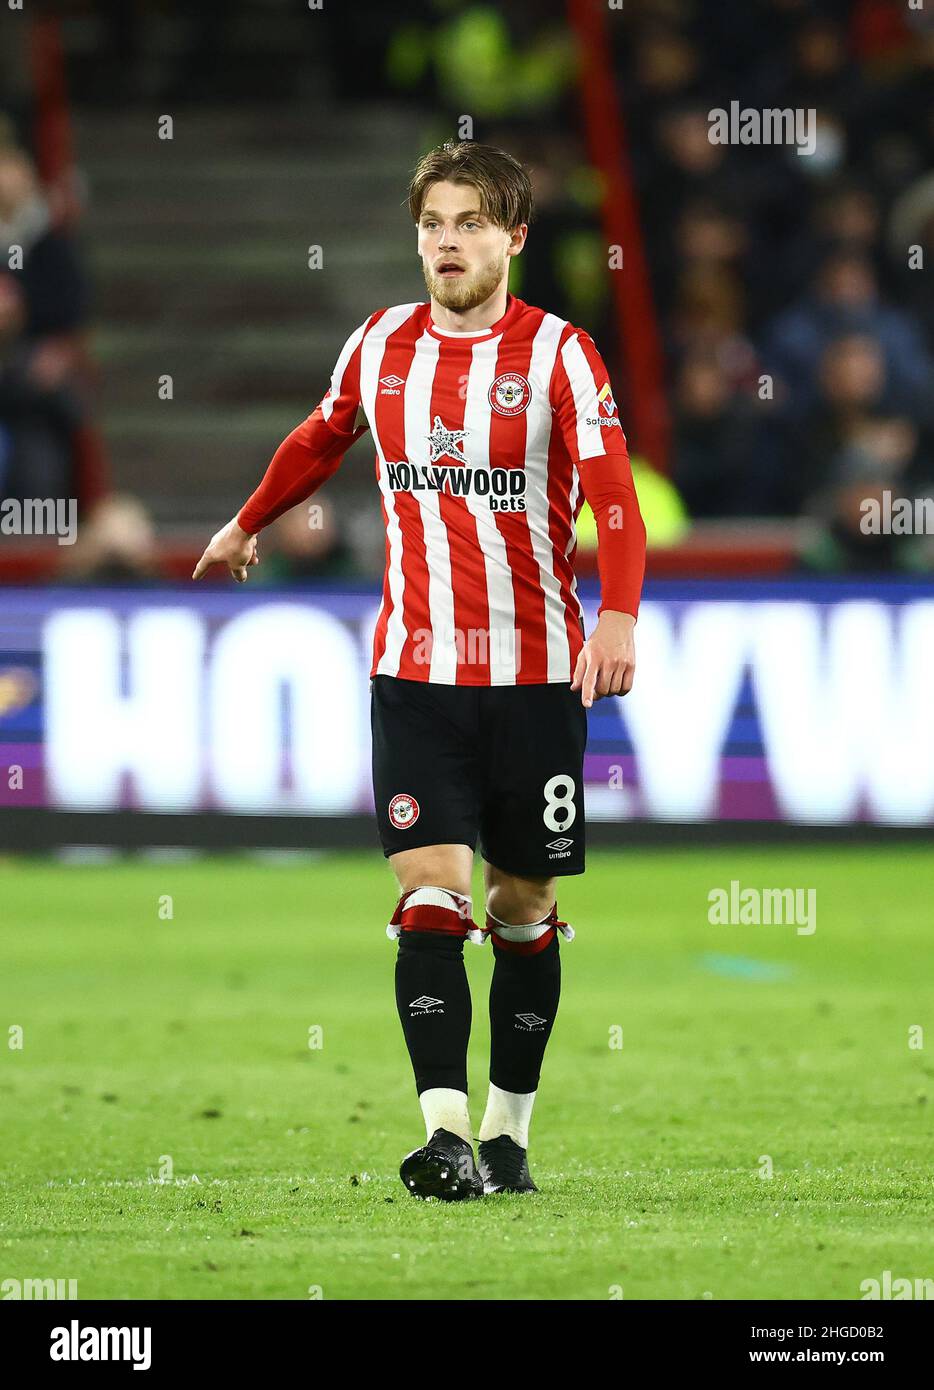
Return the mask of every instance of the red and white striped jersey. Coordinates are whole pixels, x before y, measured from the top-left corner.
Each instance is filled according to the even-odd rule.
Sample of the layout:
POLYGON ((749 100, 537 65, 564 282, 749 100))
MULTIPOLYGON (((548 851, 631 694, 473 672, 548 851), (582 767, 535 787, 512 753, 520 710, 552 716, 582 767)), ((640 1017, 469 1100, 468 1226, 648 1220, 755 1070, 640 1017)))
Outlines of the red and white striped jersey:
POLYGON ((488 330, 454 334, 434 325, 427 302, 397 306, 374 313, 345 343, 319 411, 331 429, 351 443, 359 407, 364 411, 376 450, 376 470, 386 531, 386 568, 370 673, 441 683, 492 686, 570 681, 583 638, 582 612, 574 576, 575 520, 584 500, 578 468, 581 461, 628 454, 605 366, 590 336, 561 319, 510 296, 504 316, 488 330))

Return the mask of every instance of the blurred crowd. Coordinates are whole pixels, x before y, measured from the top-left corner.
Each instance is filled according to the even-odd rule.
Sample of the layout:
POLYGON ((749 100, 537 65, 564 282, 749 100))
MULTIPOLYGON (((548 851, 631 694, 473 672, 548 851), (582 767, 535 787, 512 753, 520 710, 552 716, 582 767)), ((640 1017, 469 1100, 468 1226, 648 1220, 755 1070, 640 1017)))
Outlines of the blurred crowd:
MULTIPOLYGON (((856 497, 931 495, 934 470, 934 11, 868 0, 628 0, 606 20, 664 352, 671 423, 670 476, 692 518, 811 516, 817 538, 805 562, 827 568, 930 565, 931 539, 865 535, 856 497), (812 137, 807 155, 788 145, 716 143, 710 139, 711 111, 751 109, 805 112, 812 137)), ((601 344, 613 344, 616 327, 607 288, 607 253, 595 214, 599 190, 589 170, 575 93, 576 72, 563 3, 452 6, 424 0, 418 20, 397 28, 390 43, 389 86, 412 92, 429 84, 440 127, 463 111, 480 113, 483 138, 501 142, 533 167, 538 216, 516 279, 516 292, 588 328, 601 344)), ((623 403, 627 392, 617 344, 615 371, 623 403)), ((381 72, 375 49, 371 54, 374 82, 381 72)))
POLYGON ((628 35, 616 54, 636 169, 656 300, 666 340, 674 431, 672 475, 693 517, 810 514, 821 523, 820 541, 809 558, 815 565, 848 566, 925 563, 925 547, 907 538, 864 535, 855 497, 930 494, 934 478, 934 33, 931 13, 881 3, 778 0, 753 5, 720 0, 702 11, 680 4, 626 5, 628 35), (792 146, 712 144, 707 113, 733 101, 743 108, 813 111, 813 153, 801 154, 792 146))
MULTIPOLYGON (((931 567, 931 537, 868 536, 861 525, 861 501, 883 495, 934 496, 934 10, 871 0, 630 0, 605 17, 664 355, 671 435, 669 460, 640 459, 641 489, 659 511, 658 535, 681 536, 686 519, 811 517, 813 541, 803 561, 823 570, 931 567), (810 153, 786 145, 716 143, 710 139, 710 113, 734 102, 744 109, 814 112, 810 153)), ((328 7, 323 19, 333 101, 400 100, 424 112, 424 145, 465 132, 511 149, 532 170, 538 214, 525 253, 515 264, 514 292, 591 330, 609 360, 624 411, 627 392, 600 217, 601 184, 590 163, 581 124, 578 58, 564 0, 408 0, 396 6, 368 6, 365 25, 353 4, 328 7), (458 124, 467 111, 475 124, 468 133, 458 124)), ((57 215, 13 129, 0 125, 0 247, 21 246, 22 268, 0 263, 0 495, 54 495, 69 491, 70 442, 84 406, 87 287, 66 220, 57 215)), ((350 567, 348 545, 331 518, 323 536, 310 535, 305 520, 275 534, 283 576, 350 567)), ((189 34, 166 90, 193 94, 205 57, 245 6, 192 3, 189 34)), ((135 6, 106 6, 114 69, 123 72, 126 101, 141 46, 135 6)), ((106 524, 133 534, 141 519, 127 499, 116 499, 106 524)), ((205 92, 226 101, 221 64, 205 92)))
POLYGON ((69 228, 56 218, 52 204, 42 187, 30 154, 16 142, 12 125, 0 123, 0 497, 64 497, 72 494, 74 435, 82 416, 87 363, 83 336, 88 314, 88 286, 69 228))

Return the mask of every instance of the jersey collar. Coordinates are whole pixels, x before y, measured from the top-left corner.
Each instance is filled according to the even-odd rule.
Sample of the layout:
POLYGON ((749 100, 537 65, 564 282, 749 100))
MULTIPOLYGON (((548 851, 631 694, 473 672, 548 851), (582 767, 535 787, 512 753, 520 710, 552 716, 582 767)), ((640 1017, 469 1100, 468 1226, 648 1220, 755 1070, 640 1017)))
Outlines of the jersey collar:
POLYGON ((472 345, 477 342, 487 340, 502 333, 518 315, 523 303, 511 294, 507 294, 507 303, 505 311, 499 320, 487 329, 464 332, 457 332, 441 329, 434 324, 430 316, 430 302, 428 308, 427 331, 434 337, 447 342, 460 342, 466 345, 472 345))

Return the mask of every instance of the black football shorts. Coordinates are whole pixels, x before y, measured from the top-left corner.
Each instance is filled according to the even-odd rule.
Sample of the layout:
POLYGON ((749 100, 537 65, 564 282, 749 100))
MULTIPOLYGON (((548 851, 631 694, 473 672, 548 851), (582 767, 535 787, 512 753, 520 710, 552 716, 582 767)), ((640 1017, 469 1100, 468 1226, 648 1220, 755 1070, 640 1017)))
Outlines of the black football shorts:
POLYGON ((493 687, 451 686, 378 675, 370 679, 374 794, 380 839, 386 856, 408 849, 446 843, 478 844, 485 860, 505 872, 529 878, 581 874, 585 866, 583 763, 588 724, 580 693, 561 683, 493 687))

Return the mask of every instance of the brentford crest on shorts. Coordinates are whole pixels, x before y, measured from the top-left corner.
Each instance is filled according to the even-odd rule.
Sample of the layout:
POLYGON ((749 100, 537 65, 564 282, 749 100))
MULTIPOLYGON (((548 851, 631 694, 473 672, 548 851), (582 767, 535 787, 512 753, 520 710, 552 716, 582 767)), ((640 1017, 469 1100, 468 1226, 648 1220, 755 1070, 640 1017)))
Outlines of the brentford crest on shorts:
POLYGON ((417 821, 419 814, 419 804, 413 796, 406 794, 395 794, 390 801, 388 809, 390 821, 395 828, 401 830, 408 829, 417 821))
POLYGON ((378 310, 351 335, 339 356, 329 390, 315 414, 343 439, 358 437, 361 406, 373 440, 386 536, 386 568, 370 673, 441 684, 502 685, 569 682, 583 642, 582 613, 574 574, 575 520, 584 501, 578 468, 581 461, 626 455, 626 439, 614 412, 606 368, 590 336, 562 319, 510 296, 504 316, 488 330, 452 333, 434 325, 428 302, 378 310))

